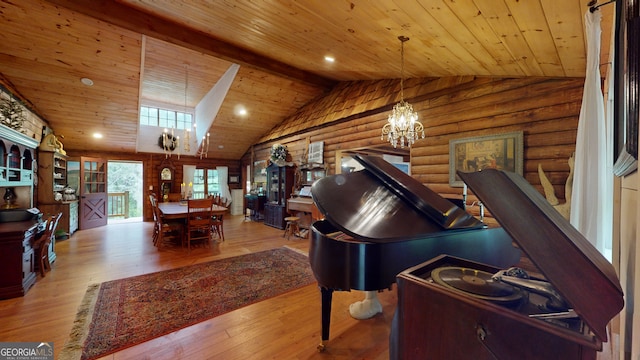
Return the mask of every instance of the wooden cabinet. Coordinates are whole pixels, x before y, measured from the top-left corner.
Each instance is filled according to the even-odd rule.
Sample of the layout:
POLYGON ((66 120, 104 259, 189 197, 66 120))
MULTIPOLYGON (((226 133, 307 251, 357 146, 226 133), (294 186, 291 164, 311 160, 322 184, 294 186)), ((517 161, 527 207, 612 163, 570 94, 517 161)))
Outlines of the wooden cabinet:
POLYGON ((59 221, 56 231, 56 233, 60 232, 65 233, 70 236, 76 231, 78 230, 78 201, 70 201, 66 202, 59 202, 51 204, 39 204, 38 208, 45 216, 55 214, 62 212, 62 216, 59 221))
POLYGON ((266 195, 248 194, 245 197, 247 204, 247 208, 250 209, 250 215, 252 219, 257 221, 264 220, 264 208, 266 200, 266 195))
POLYGON ((285 227, 284 218, 286 213, 285 209, 286 205, 286 200, 290 197, 294 184, 294 168, 289 166, 279 166, 275 164, 271 164, 267 169, 267 201, 264 207, 265 223, 267 225, 282 229, 285 227))
POLYGON ((14 222, 0 223, 0 299, 4 299, 24 296, 30 287, 35 283, 36 279, 34 256, 34 251, 32 247, 32 243, 37 230, 37 222, 33 221, 23 221, 19 222, 14 222))
POLYGON ((285 216, 285 207, 275 204, 265 204, 264 209, 264 224, 281 229, 285 228, 284 218, 285 216))
POLYGON ((68 185, 68 160, 66 156, 56 152, 40 151, 38 158, 38 209, 45 215, 57 214, 62 211, 62 216, 58 224, 57 230, 65 233, 70 237, 78 228, 78 200, 66 201, 63 200, 64 196, 63 191, 68 185))

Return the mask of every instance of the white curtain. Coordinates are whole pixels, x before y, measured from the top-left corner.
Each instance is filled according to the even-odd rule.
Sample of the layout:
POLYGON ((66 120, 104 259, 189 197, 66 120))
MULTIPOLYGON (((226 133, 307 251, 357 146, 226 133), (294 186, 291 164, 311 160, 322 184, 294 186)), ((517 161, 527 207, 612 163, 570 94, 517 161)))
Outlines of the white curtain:
POLYGON ((228 167, 224 166, 217 166, 216 169, 218 174, 218 178, 220 189, 220 197, 226 199, 228 203, 229 202, 231 201, 231 195, 228 184, 228 167))
POLYGON ((604 104, 599 66, 600 55, 601 11, 587 12, 585 17, 587 40, 587 64, 582 104, 579 119, 576 147, 573 189, 571 200, 571 211, 570 222, 577 229, 604 255, 611 261, 611 256, 606 250, 611 249, 613 200, 613 176, 607 163, 612 162, 612 158, 608 156, 606 126, 604 112, 604 104))
MULTIPOLYGON (((193 183, 196 166, 194 165, 183 165, 183 178, 182 183, 185 184, 185 192, 189 191, 188 185, 189 183, 193 183)), ((184 194, 187 195, 189 194, 184 194)))

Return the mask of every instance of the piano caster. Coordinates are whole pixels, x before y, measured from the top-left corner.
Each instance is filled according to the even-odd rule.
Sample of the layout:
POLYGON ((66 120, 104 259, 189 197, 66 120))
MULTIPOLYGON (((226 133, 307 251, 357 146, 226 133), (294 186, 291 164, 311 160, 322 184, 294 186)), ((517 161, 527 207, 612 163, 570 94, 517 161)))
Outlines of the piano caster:
POLYGON ((320 353, 324 352, 326 348, 327 347, 323 344, 325 343, 320 343, 317 347, 317 351, 320 353))

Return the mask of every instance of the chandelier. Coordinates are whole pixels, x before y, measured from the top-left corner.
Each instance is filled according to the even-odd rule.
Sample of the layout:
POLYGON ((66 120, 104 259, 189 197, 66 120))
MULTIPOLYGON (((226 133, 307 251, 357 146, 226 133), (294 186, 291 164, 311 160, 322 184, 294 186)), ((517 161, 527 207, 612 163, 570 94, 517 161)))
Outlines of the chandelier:
POLYGON ((402 149, 406 143, 410 147, 419 137, 423 138, 425 137, 423 125, 418 120, 418 115, 413 109, 412 105, 408 103, 404 100, 403 82, 404 76, 404 43, 410 39, 404 36, 397 37, 401 42, 401 76, 400 80, 401 90, 401 100, 393 108, 392 112, 388 118, 388 122, 382 129, 381 140, 384 140, 384 136, 387 135, 387 140, 392 144, 395 149, 399 142, 402 149))

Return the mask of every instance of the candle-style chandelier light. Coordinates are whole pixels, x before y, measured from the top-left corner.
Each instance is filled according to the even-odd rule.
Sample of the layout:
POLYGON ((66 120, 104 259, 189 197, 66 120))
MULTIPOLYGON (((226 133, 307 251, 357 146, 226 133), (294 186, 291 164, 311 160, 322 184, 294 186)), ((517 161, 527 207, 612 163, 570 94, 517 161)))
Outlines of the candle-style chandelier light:
POLYGON ((404 36, 397 37, 401 42, 401 76, 400 80, 401 90, 401 101, 394 106, 392 112, 388 118, 388 122, 382 129, 381 139, 384 140, 384 136, 387 135, 387 140, 396 148, 399 142, 403 149, 406 143, 410 147, 419 137, 423 138, 425 137, 423 125, 418 120, 418 115, 413 109, 412 105, 408 103, 404 100, 403 82, 404 78, 404 43, 410 39, 404 36))
POLYGON ((207 133, 206 136, 203 136, 201 145, 200 146, 197 152, 197 156, 199 156, 201 160, 203 157, 203 155, 206 159, 208 154, 209 149, 210 137, 210 133, 207 133))

